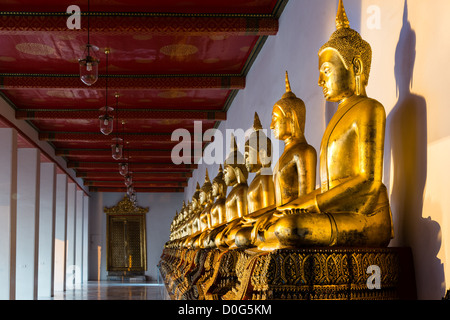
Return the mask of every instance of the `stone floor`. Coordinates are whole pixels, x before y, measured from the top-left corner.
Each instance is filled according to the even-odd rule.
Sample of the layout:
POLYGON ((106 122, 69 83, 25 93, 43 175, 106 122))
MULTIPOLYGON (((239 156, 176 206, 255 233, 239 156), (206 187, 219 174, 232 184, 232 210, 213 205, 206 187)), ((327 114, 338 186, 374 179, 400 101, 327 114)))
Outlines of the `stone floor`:
POLYGON ((115 281, 90 281, 86 284, 83 284, 78 286, 73 289, 68 289, 64 292, 55 292, 54 297, 50 298, 41 298, 38 300, 166 300, 167 298, 165 288, 162 284, 146 282, 142 283, 123 282, 115 281))

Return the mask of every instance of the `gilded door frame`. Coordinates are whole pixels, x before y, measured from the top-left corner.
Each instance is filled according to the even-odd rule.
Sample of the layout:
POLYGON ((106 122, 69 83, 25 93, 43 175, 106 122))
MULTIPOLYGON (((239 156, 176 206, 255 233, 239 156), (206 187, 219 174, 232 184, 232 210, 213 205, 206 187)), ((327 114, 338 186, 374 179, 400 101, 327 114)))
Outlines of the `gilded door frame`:
POLYGON ((146 214, 149 210, 149 208, 139 207, 134 205, 134 204, 126 194, 123 199, 119 201, 117 205, 113 207, 104 207, 104 211, 106 214, 106 267, 106 271, 111 271, 111 265, 110 258, 111 260, 110 245, 110 218, 117 216, 134 216, 138 217, 142 219, 141 228, 141 239, 144 239, 141 242, 141 253, 144 264, 143 266, 145 272, 147 269, 147 248, 146 241, 147 243, 146 230, 146 214))

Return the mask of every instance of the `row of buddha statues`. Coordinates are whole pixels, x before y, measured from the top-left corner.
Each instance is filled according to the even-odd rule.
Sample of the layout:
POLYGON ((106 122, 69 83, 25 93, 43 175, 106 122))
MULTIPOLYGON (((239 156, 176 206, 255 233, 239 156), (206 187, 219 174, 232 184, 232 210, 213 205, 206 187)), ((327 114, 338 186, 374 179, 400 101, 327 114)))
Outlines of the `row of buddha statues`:
POLYGON ((343 5, 340 0, 336 20, 336 30, 318 52, 319 68, 318 85, 322 87, 324 98, 328 101, 338 103, 338 108, 324 131, 319 154, 305 139, 306 104, 292 92, 286 71, 286 91, 273 107, 270 128, 275 138, 284 142, 284 149, 273 170, 273 175, 261 174, 262 170, 271 167, 272 142, 264 132, 257 113, 254 117, 253 131, 246 140, 244 155, 240 152, 233 136, 231 151, 211 182, 207 170, 202 187, 197 182, 197 188, 191 200, 177 212, 170 227, 170 239, 165 246, 172 248, 217 248, 221 249, 250 248, 267 251, 283 248, 319 246, 374 247, 386 247, 393 236, 393 226, 387 190, 382 181, 386 113, 383 104, 365 95, 371 66, 371 47, 355 30, 351 29, 343 5), (319 169, 320 186, 316 188, 316 168, 319 169), (255 173, 254 178, 248 183, 249 173, 255 173))

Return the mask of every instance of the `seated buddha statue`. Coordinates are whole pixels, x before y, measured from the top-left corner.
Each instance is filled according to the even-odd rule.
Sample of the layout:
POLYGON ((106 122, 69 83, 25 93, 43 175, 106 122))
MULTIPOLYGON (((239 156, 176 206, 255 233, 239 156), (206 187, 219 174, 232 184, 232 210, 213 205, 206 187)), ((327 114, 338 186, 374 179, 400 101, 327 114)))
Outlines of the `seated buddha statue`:
POLYGON ((224 228, 226 221, 226 209, 225 205, 227 189, 227 186, 223 178, 223 170, 220 164, 218 173, 212 182, 212 188, 211 195, 213 199, 215 199, 210 209, 210 216, 211 230, 208 234, 208 236, 204 239, 203 244, 204 248, 215 248, 215 238, 220 231, 224 228))
POLYGON ((262 211, 260 210, 275 206, 275 190, 271 168, 271 152, 272 142, 264 133, 258 114, 255 111, 253 127, 253 131, 249 136, 245 144, 245 151, 244 155, 246 168, 250 172, 256 173, 249 186, 247 194, 248 208, 248 215, 243 215, 242 229, 236 233, 235 242, 238 247, 249 247, 254 245, 257 239, 251 233, 255 221, 261 216, 260 212, 266 212, 267 210, 262 211))
POLYGON ((275 204, 275 191, 271 169, 271 140, 264 133, 258 114, 255 111, 253 127, 253 130, 245 144, 245 153, 244 155, 246 168, 250 172, 255 173, 255 176, 249 186, 247 194, 248 202, 248 213, 250 214, 264 208, 266 208, 275 204))
POLYGON ((179 215, 177 210, 175 214, 175 215, 170 225, 170 227, 169 242, 175 241, 174 240, 176 239, 176 235, 177 223, 178 217, 179 215))
POLYGON ((173 231, 173 240, 171 243, 171 247, 178 247, 180 239, 183 237, 182 233, 183 231, 184 215, 186 208, 186 204, 183 200, 182 207, 179 212, 176 216, 173 223, 174 224, 173 231))
POLYGON ((341 0, 340 0, 336 20, 336 30, 318 52, 319 58, 319 78, 318 83, 323 89, 324 96, 327 101, 338 102, 338 108, 325 130, 320 147, 320 188, 278 207, 279 211, 284 211, 286 215, 276 223, 274 231, 282 246, 387 246, 393 234, 391 212, 386 188, 382 182, 384 142, 386 114, 383 105, 377 101, 367 97, 365 88, 368 82, 371 63, 371 47, 357 32, 351 29, 341 0))
POLYGON ((196 189, 192 197, 190 204, 190 210, 188 214, 189 216, 187 220, 188 235, 186 238, 184 245, 185 248, 193 248, 193 242, 200 228, 199 225, 200 214, 202 210, 201 204, 199 200, 200 191, 201 191, 199 183, 197 181, 196 189))
POLYGON ((248 172, 244 162, 244 158, 241 152, 239 152, 235 138, 232 134, 230 152, 224 163, 224 180, 227 186, 232 188, 225 200, 226 227, 218 234, 215 240, 216 246, 223 249, 236 247, 234 241, 236 233, 239 229, 239 224, 240 220, 248 211, 247 193, 248 189, 247 179, 248 177, 248 172))
MULTIPOLYGON (((270 127, 273 131, 274 137, 284 141, 285 146, 282 154, 276 163, 273 174, 273 178, 275 198, 275 203, 259 210, 249 215, 245 220, 248 222, 253 220, 253 228, 250 235, 251 239, 251 244, 255 246, 260 250, 269 251, 278 248, 280 244, 274 233, 275 225, 279 218, 283 216, 282 212, 277 211, 277 207, 287 203, 314 190, 315 188, 317 157, 316 151, 312 146, 308 144, 304 135, 306 110, 304 102, 292 92, 287 71, 285 80, 286 86, 286 90, 281 99, 274 104, 272 114, 272 119, 270 127)), ((249 245, 248 235, 243 232, 237 235, 237 242, 243 246, 249 245)))
POLYGON ((204 248, 203 243, 209 233, 212 229, 211 224, 211 218, 210 213, 213 202, 212 191, 212 184, 209 178, 208 171, 206 168, 205 180, 200 190, 199 199, 200 204, 203 210, 199 214, 199 229, 197 238, 194 243, 194 248, 204 248))

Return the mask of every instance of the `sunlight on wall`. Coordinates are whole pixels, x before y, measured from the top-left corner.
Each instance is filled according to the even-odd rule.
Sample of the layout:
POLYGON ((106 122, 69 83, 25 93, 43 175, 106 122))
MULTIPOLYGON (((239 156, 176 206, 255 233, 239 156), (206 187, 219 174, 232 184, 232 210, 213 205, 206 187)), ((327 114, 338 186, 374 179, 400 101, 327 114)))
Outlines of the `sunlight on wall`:
POLYGON ((97 246, 97 280, 100 281, 101 277, 101 262, 102 256, 101 254, 102 248, 101 246, 97 246))
POLYGON ((447 181, 450 181, 447 168, 450 158, 450 148, 449 141, 450 127, 447 123, 450 113, 448 107, 448 77, 442 71, 442 62, 446 60, 450 51, 450 41, 448 35, 450 24, 443 14, 450 9, 450 2, 443 0, 433 1, 432 5, 419 0, 399 0, 386 2, 381 0, 363 0, 361 8, 361 35, 371 44, 373 52, 372 70, 368 88, 368 95, 378 100, 385 106, 387 114, 386 131, 384 180, 389 189, 396 236, 391 245, 412 247, 413 251, 419 299, 439 299, 443 297, 449 281, 445 279, 445 274, 450 275, 450 267, 446 257, 450 246, 448 216, 450 212, 447 181), (367 10, 371 6, 378 7, 380 16, 378 28, 370 24, 374 11, 367 10))
POLYGON ((65 241, 56 238, 55 241, 55 256, 54 279, 54 290, 57 291, 63 291, 64 289, 65 265, 65 241))

